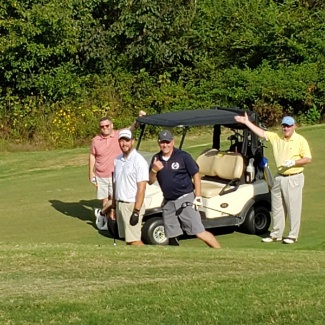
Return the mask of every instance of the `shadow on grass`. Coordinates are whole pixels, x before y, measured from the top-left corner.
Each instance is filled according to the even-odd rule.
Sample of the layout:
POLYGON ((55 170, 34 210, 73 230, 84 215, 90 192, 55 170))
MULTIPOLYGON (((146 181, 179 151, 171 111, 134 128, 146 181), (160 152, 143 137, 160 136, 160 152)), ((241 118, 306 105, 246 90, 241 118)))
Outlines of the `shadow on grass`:
POLYGON ((262 238, 269 237, 271 232, 270 230, 266 231, 265 233, 259 234, 250 234, 245 231, 245 230, 240 227, 237 227, 236 230, 238 233, 246 234, 244 235, 251 236, 260 237, 262 241, 262 238))
MULTIPOLYGON (((114 230, 116 235, 118 232, 116 223, 109 218, 109 226, 108 224, 109 231, 98 230, 96 226, 94 212, 93 214, 94 207, 98 207, 98 200, 94 199, 95 200, 81 200, 78 202, 65 202, 58 200, 48 200, 54 209, 65 215, 70 217, 77 218, 83 221, 87 221, 87 224, 91 225, 99 234, 105 237, 112 238, 116 237, 116 240, 120 240, 118 236, 114 236, 114 230)), ((227 235, 236 232, 244 233, 240 227, 234 226, 228 227, 212 228, 207 230, 217 237, 227 235)), ((195 238, 197 236, 190 236, 185 234, 178 239, 183 240, 195 238)), ((269 232, 263 235, 259 235, 260 238, 266 237, 269 233, 269 232)))
POLYGON ((70 217, 77 218, 83 221, 87 221, 87 224, 92 226, 93 228, 97 230, 99 234, 105 237, 113 238, 115 236, 108 231, 104 231, 100 230, 96 227, 95 218, 93 211, 98 204, 98 200, 94 199, 95 200, 81 200, 78 202, 65 202, 58 200, 49 200, 52 207, 61 213, 65 215, 70 217))

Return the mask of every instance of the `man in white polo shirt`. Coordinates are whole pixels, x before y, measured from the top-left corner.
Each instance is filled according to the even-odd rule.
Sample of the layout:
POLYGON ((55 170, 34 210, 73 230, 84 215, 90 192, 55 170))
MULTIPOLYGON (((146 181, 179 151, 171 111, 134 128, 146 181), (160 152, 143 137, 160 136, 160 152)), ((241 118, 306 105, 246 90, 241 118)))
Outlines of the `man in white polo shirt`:
POLYGON ((144 200, 146 185, 149 179, 149 168, 147 163, 143 156, 136 151, 133 147, 134 143, 132 132, 128 129, 120 130, 118 142, 123 153, 114 160, 114 167, 113 182, 114 186, 112 207, 110 213, 110 217, 117 220, 118 229, 120 237, 125 239, 127 245, 142 246, 141 235, 141 226, 143 215, 145 211, 144 200))

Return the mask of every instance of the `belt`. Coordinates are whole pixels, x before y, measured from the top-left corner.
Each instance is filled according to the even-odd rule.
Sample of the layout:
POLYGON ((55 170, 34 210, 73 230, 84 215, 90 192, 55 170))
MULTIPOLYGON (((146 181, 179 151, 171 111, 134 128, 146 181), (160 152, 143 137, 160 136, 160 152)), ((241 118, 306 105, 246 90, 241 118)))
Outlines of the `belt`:
POLYGON ((135 202, 130 202, 119 200, 117 200, 117 202, 122 203, 133 203, 135 202))
POLYGON ((302 172, 297 172, 299 173, 289 174, 279 174, 280 176, 285 177, 293 176, 298 175, 304 173, 302 172))

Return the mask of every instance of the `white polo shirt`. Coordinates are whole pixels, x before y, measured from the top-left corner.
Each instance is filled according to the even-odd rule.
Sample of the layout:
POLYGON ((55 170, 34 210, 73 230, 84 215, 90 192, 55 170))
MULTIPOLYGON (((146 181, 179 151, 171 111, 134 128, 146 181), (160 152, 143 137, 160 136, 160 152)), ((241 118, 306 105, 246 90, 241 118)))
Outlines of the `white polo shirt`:
POLYGON ((137 182, 148 181, 149 179, 149 167, 144 157, 134 149, 133 149, 129 155, 126 159, 123 156, 123 154, 118 156, 114 161, 114 180, 116 185, 115 190, 115 198, 117 201, 134 202, 136 201, 137 187, 137 182))

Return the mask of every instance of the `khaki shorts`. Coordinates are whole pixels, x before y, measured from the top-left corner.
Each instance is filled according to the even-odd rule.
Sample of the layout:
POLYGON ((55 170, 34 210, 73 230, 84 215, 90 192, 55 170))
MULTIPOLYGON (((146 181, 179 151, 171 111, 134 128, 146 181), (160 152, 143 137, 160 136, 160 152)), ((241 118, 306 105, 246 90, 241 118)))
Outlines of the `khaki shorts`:
POLYGON ((96 176, 97 186, 97 199, 102 200, 112 196, 113 192, 113 189, 112 178, 103 178, 96 176))
POLYGON ((134 207, 134 203, 132 203, 117 201, 116 210, 116 216, 118 228, 119 236, 121 238, 125 238, 125 241, 128 243, 141 240, 141 235, 142 221, 145 210, 144 203, 142 206, 139 215, 139 222, 135 226, 131 226, 129 223, 134 207))

